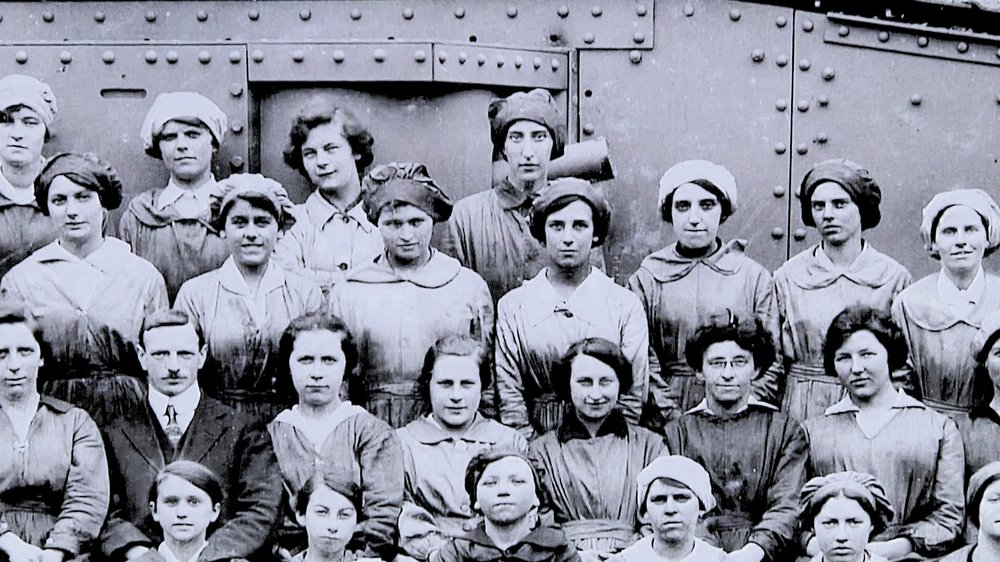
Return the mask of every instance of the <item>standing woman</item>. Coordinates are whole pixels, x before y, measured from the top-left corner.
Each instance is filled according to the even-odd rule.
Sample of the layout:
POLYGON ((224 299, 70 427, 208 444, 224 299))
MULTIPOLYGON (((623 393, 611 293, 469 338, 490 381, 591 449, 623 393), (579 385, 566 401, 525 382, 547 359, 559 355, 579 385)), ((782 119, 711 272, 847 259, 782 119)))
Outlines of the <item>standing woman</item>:
POLYGON ((836 377, 824 371, 822 343, 831 320, 848 305, 861 304, 889 312, 894 297, 913 281, 908 271, 892 258, 878 251, 862 238, 862 232, 873 228, 880 223, 881 189, 865 168, 848 160, 834 159, 819 163, 806 174, 797 192, 803 224, 816 228, 821 237, 821 242, 799 253, 774 272, 775 294, 783 362, 775 367, 787 373, 782 410, 795 419, 804 420, 820 414, 842 396, 843 390, 836 377))
POLYGON ((868 474, 853 472, 838 472, 812 479, 803 486, 800 499, 802 510, 801 523, 804 530, 814 534, 819 552, 810 562, 887 562, 886 558, 868 551, 868 545, 871 539, 885 531, 893 519, 894 511, 883 487, 876 478, 868 474))
MULTIPOLYGON (((824 347, 824 363, 829 373, 836 373, 846 391, 846 396, 826 410, 823 415, 806 421, 804 425, 809 443, 809 473, 814 476, 843 471, 863 472, 874 476, 884 485, 897 512, 885 531, 878 534, 868 546, 868 551, 894 561, 913 554, 924 557, 938 556, 946 552, 959 536, 963 525, 963 486, 964 458, 961 437, 953 421, 894 387, 890 375, 905 363, 906 343, 899 329, 885 312, 855 304, 836 316, 828 331, 824 347)), ((809 541, 807 553, 812 556, 818 553, 818 536, 809 541)))
POLYGON ((311 281, 285 273, 281 268, 269 262, 276 239, 295 221, 289 212, 292 205, 283 187, 275 181, 258 174, 236 174, 218 183, 213 205, 216 228, 222 232, 231 255, 221 267, 190 280, 180 288, 175 307, 188 313, 205 334, 209 350, 209 357, 202 375, 202 387, 212 396, 265 423, 294 401, 294 394, 288 385, 279 384, 276 352, 279 338, 292 319, 321 309, 322 298, 319 288, 311 281))
POLYGON ((553 181, 533 202, 530 226, 532 235, 543 244, 551 265, 500 299, 498 307, 496 365, 500 421, 529 435, 544 433, 559 426, 565 405, 554 390, 553 371, 556 364, 573 343, 588 337, 601 337, 618 345, 632 366, 631 386, 622 389, 621 407, 628 421, 637 425, 648 388, 648 333, 641 302, 637 297, 591 265, 591 255, 606 239, 610 221, 610 209, 604 198, 585 180, 570 178, 553 181))
POLYGON ((1000 309, 1000 278, 983 270, 982 260, 1000 245, 1000 208, 991 196, 979 189, 960 189, 936 194, 922 211, 921 232, 925 247, 933 258, 941 262, 941 270, 918 281, 899 295, 893 305, 893 318, 902 329, 910 350, 908 366, 912 371, 912 381, 925 403, 939 411, 960 419, 968 414, 972 404, 972 383, 975 360, 969 350, 973 339, 986 317, 1000 309))
POLYGON ((345 282, 335 286, 330 296, 330 308, 333 314, 343 319, 359 348, 359 366, 350 384, 352 398, 377 417, 395 427, 400 427, 424 414, 426 405, 417 384, 426 351, 440 338, 449 335, 472 336, 489 349, 492 343, 493 305, 487 285, 479 275, 461 266, 458 261, 431 248, 430 243, 433 225, 448 220, 452 207, 451 201, 430 176, 424 164, 393 163, 374 168, 365 179, 365 207, 370 221, 378 225, 386 251, 373 263, 350 274, 345 282))
POLYGON ((0 282, 0 294, 19 301, 35 311, 52 347, 53 356, 47 380, 43 382, 43 392, 86 409, 99 424, 114 417, 140 412, 145 409, 145 387, 131 375, 142 372, 134 353, 144 316, 168 305, 163 278, 149 262, 132 254, 127 243, 102 235, 109 211, 120 206, 122 186, 116 170, 93 154, 61 153, 49 159, 36 182, 35 195, 41 211, 51 217, 58 230, 58 239, 37 251, 13 268, 0 282))
POLYGON ((42 151, 45 143, 51 136, 51 130, 57 110, 56 99, 47 85, 29 76, 14 74, 0 78, 0 277, 33 252, 55 239, 57 230, 35 200, 34 183, 45 163, 42 151))
POLYGON ((659 183, 658 203, 662 219, 673 226, 676 242, 646 257, 627 285, 642 299, 649 329, 650 394, 655 411, 646 423, 658 427, 699 403, 704 397, 703 387, 695 379, 693 371, 684 361, 686 343, 705 321, 719 314, 745 317, 755 315, 769 324, 767 320, 772 310, 772 282, 770 274, 759 264, 745 255, 746 241, 736 239, 724 243, 717 237, 718 229, 736 210, 738 198, 736 180, 723 166, 703 160, 690 160, 676 164, 664 174, 659 183))
POLYGON ((119 237, 132 246, 134 252, 154 264, 164 277, 170 298, 174 298, 181 285, 187 280, 219 267, 228 256, 227 248, 211 221, 211 196, 217 185, 211 169, 212 160, 224 140, 228 121, 226 116, 215 103, 198 93, 182 91, 159 94, 145 117, 140 133, 145 154, 160 160, 171 175, 166 187, 150 189, 135 196, 122 216, 119 225, 119 237))
POLYGON ((314 190, 304 203, 296 206, 295 211, 298 220, 275 246, 275 261, 283 267, 317 281, 325 294, 355 268, 372 263, 383 251, 382 239, 376 227, 368 220, 363 208, 360 176, 373 161, 373 138, 352 113, 323 98, 317 98, 300 110, 293 120, 288 144, 284 151, 284 161, 309 181, 314 190))

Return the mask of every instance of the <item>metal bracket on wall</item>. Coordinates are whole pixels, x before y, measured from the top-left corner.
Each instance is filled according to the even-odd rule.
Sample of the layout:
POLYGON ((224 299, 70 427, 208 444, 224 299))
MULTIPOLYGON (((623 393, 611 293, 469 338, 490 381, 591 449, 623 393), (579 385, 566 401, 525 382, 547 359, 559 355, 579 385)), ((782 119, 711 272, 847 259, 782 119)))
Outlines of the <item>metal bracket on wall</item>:
POLYGON ((901 53, 920 56, 995 66, 1000 66, 1000 38, 994 35, 966 32, 838 14, 827 14, 824 32, 824 41, 828 43, 901 53))

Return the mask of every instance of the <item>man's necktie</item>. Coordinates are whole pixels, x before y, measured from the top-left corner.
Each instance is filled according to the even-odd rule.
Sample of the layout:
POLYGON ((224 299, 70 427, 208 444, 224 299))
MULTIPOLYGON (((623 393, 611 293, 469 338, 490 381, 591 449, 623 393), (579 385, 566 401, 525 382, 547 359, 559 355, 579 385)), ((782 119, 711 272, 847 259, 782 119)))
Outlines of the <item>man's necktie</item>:
POLYGON ((164 429, 166 435, 174 448, 176 449, 183 435, 183 431, 177 420, 177 413, 175 407, 171 404, 168 403, 165 414, 168 422, 164 429))

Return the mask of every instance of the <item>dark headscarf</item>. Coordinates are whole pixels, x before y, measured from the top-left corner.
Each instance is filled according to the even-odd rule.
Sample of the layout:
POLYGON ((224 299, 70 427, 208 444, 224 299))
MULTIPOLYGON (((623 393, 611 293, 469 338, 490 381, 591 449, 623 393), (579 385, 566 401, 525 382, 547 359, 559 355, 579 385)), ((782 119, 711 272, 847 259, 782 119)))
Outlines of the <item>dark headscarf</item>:
POLYGON ((979 510, 986 488, 992 483, 1000 478, 1000 461, 996 461, 988 464, 979 469, 971 476, 968 487, 967 496, 967 517, 974 525, 979 526, 979 510))
POLYGON ((878 534, 885 530, 894 517, 894 510, 882 485, 875 477, 869 474, 848 471, 834 473, 809 480, 803 487, 800 494, 800 504, 803 510, 803 527, 811 528, 816 515, 828 500, 841 495, 859 502, 862 508, 871 516, 874 535, 878 534))
POLYGON ((494 160, 500 160, 509 127, 517 121, 526 120, 535 122, 547 128, 553 140, 551 160, 563 156, 566 136, 566 127, 558 108, 550 93, 542 89, 534 89, 528 92, 517 92, 505 98, 499 98, 491 101, 488 112, 491 128, 491 137, 494 149, 494 160))
POLYGON ((879 224, 881 217, 880 208, 881 190, 867 169, 852 161, 844 159, 830 159, 817 164, 805 175, 797 193, 800 201, 803 223, 807 226, 816 227, 811 210, 811 198, 816 188, 823 183, 832 182, 842 187, 859 208, 862 230, 872 229, 879 224))
POLYGON ((564 207, 573 201, 580 200, 590 206, 593 212, 594 236, 598 239, 594 242, 593 247, 601 246, 605 241, 609 227, 611 211, 607 201, 592 185, 589 181, 576 178, 560 178, 549 183, 534 201, 532 205, 529 229, 533 237, 544 244, 545 238, 545 222, 549 214, 564 207))
POLYGON ((431 177, 425 165, 418 163, 402 162, 376 166, 364 178, 363 185, 365 210, 368 218, 373 224, 377 224, 378 218, 383 208, 387 205, 397 201, 412 205, 426 212, 437 223, 447 221, 451 214, 453 203, 431 177))
POLYGON ((59 176, 65 176, 75 183, 97 193, 103 209, 112 210, 117 209, 122 201, 122 183, 115 169, 108 163, 102 160, 94 153, 80 153, 66 152, 57 154, 49 159, 35 182, 35 199, 39 208, 45 215, 49 214, 47 198, 52 181, 59 176))

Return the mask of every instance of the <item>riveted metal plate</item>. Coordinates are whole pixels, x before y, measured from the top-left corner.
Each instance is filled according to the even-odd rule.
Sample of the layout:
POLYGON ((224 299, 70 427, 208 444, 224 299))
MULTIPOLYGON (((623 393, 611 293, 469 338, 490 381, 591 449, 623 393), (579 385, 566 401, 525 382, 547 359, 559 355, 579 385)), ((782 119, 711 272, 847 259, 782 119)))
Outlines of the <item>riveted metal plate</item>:
POLYGON ((673 241, 672 228, 660 218, 657 202, 658 180, 671 165, 686 159, 703 158, 717 161, 734 172, 740 189, 739 210, 721 227, 722 238, 749 238, 748 254, 771 270, 787 257, 788 195, 774 196, 774 186, 788 186, 790 113, 792 65, 776 62, 792 56, 792 9, 712 0, 658 2, 656 20, 658 41, 655 48, 636 57, 626 51, 580 51, 580 140, 601 136, 609 140, 611 157, 618 175, 608 192, 614 211, 608 256, 610 268, 620 282, 637 269, 641 258, 673 241), (786 100, 785 110, 776 109, 777 100, 786 100), (754 50, 760 50, 761 62, 754 61, 754 50), (778 228, 780 237, 772 238, 772 230, 778 228), (786 146, 779 154, 774 148, 786 146))
MULTIPOLYGON (((1000 69, 979 64, 963 64, 939 58, 916 56, 887 50, 861 49, 825 40, 825 34, 805 33, 796 25, 796 56, 811 59, 814 68, 807 72, 795 71, 795 98, 811 102, 812 110, 795 113, 793 124, 793 146, 806 146, 808 153, 792 155, 792 182, 797 184, 812 165, 827 158, 849 158, 866 166, 882 188, 882 224, 864 235, 877 248, 893 256, 918 277, 940 267, 925 253, 919 236, 920 210, 936 192, 962 185, 982 187, 994 193, 1000 172, 1000 127, 990 125, 1000 120, 1000 69), (826 80, 821 69, 833 69, 833 77, 826 80)), ((815 230, 808 228, 805 240, 791 242, 794 253, 819 240, 815 230)), ((826 15, 798 12, 797 22, 809 17, 819 23, 826 15)), ((802 226, 800 213, 796 204, 792 216, 792 227, 802 226)))
POLYGON ((293 37, 302 42, 346 40, 372 42, 391 40, 414 42, 472 42, 522 46, 530 48, 560 47, 649 49, 654 45, 653 24, 654 0, 503 0, 484 2, 480 0, 436 0, 432 2, 407 0, 289 1, 236 2, 217 0, 193 2, 156 1, 142 2, 6 2, 0 5, 0 37, 9 42, 138 41, 165 42, 244 42, 283 41, 293 37))
MULTIPOLYGON (((125 191, 124 209, 132 195, 149 188, 166 185, 168 174, 160 161, 145 155, 139 133, 145 115, 158 93, 177 90, 195 90, 212 99, 228 115, 231 129, 214 161, 213 170, 217 177, 224 177, 235 171, 246 171, 249 131, 245 48, 241 46, 219 45, 182 46, 174 45, 132 45, 98 46, 65 44, 57 46, 16 45, 0 47, 0 74, 15 72, 35 76, 50 84, 58 100, 59 110, 54 128, 55 136, 45 147, 45 155, 65 151, 92 151, 109 160, 118 170, 123 180, 125 191), (243 168, 231 168, 231 162, 242 163, 243 168)), ((111 221, 117 225, 118 210, 111 221)))
POLYGON ((390 82, 408 81, 413 82, 430 82, 433 76, 432 47, 430 43, 255 43, 248 46, 249 60, 249 78, 251 82, 352 82, 367 81, 390 82))
POLYGON ((553 89, 567 89, 569 80, 569 56, 564 52, 552 52, 484 47, 473 44, 434 44, 434 81, 471 84, 489 84, 516 87, 539 87, 553 89))
POLYGON ((819 18, 824 24, 823 38, 825 42, 843 45, 972 63, 1000 66, 1000 36, 963 32, 848 16, 832 14, 826 18, 819 18))

